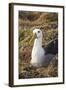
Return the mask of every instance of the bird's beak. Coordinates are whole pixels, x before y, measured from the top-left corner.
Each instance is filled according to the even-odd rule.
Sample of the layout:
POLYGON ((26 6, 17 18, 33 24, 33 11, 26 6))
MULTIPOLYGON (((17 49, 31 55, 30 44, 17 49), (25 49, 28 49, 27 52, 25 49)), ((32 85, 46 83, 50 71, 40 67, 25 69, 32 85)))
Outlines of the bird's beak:
POLYGON ((35 39, 37 38, 37 34, 35 33, 33 33, 34 40, 35 39))
POLYGON ((32 44, 37 37, 36 33, 33 33, 33 35, 29 43, 32 44))

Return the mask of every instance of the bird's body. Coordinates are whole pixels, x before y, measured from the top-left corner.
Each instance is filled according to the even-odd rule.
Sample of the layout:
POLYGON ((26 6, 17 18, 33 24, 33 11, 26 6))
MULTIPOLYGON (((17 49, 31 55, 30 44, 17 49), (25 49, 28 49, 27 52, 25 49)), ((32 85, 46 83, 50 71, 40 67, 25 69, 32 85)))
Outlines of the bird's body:
POLYGON ((42 44, 41 40, 37 39, 35 39, 34 44, 32 51, 32 58, 31 62, 33 66, 39 66, 37 65, 42 66, 43 60, 44 62, 44 57, 45 53, 43 48, 42 47, 41 42, 42 44))
MULTIPOLYGON (((45 49, 42 47, 42 31, 40 29, 36 29, 33 31, 33 33, 35 37, 35 40, 34 40, 34 45, 33 45, 32 54, 31 54, 31 64, 32 64, 32 66, 35 66, 35 67, 40 67, 40 66, 47 66, 50 62, 54 56, 55 56, 52 54, 53 52, 51 52, 51 51, 53 51, 53 50, 51 50, 52 47, 50 48, 50 46, 51 44, 49 45, 49 48, 50 48, 50 53, 48 53, 49 51, 48 51, 48 48, 47 49, 46 48, 45 49), (47 53, 47 54, 46 54, 47 53)), ((54 44, 52 42, 53 45, 55 50, 55 48, 54 44)))

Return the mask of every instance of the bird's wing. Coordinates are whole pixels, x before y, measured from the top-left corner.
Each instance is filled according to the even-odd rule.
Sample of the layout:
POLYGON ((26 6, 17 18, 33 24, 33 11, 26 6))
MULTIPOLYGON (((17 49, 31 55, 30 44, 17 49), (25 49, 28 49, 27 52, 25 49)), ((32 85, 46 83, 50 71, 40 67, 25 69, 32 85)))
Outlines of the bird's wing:
MULTIPOLYGON (((47 53, 52 54, 57 54, 58 52, 58 39, 54 39, 56 40, 52 40, 52 41, 48 43, 46 47, 44 47, 45 53, 45 54, 49 54, 47 53)), ((43 46, 42 45, 42 47, 43 47, 43 46)))

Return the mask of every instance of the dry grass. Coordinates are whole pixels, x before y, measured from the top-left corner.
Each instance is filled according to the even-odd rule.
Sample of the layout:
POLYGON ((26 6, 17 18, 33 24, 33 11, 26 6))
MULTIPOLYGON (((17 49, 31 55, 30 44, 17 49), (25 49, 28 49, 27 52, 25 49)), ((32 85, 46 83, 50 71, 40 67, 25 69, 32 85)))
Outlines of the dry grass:
POLYGON ((19 20, 19 76, 20 80, 22 78, 34 78, 49 77, 57 77, 58 75, 58 56, 56 55, 55 54, 54 59, 52 59, 49 65, 50 66, 38 68, 33 67, 30 65, 31 55, 33 45, 33 41, 30 45, 29 43, 32 36, 32 30, 35 28, 42 28, 43 38, 43 45, 46 46, 47 44, 47 43, 56 38, 58 38, 58 14, 56 13, 46 13, 48 12, 43 13, 39 12, 41 13, 35 12, 30 12, 32 13, 26 12, 27 13, 23 12, 21 13, 20 11, 19 20))
POLYGON ((39 67, 37 68, 30 65, 30 63, 24 63, 26 62, 20 63, 20 67, 19 70, 20 68, 19 72, 20 70, 19 78, 37 78, 41 77, 39 78, 48 77, 57 77, 58 75, 58 63, 57 54, 52 61, 50 63, 48 67, 39 67))

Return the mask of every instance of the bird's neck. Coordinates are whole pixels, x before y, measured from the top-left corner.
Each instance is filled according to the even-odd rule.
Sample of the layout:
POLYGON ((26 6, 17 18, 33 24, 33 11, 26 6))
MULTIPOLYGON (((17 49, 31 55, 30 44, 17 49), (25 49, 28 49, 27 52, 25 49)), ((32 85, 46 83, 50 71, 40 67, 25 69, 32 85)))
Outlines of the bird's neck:
POLYGON ((42 38, 39 38, 35 39, 34 43, 34 47, 37 46, 38 47, 42 47, 42 38))

